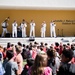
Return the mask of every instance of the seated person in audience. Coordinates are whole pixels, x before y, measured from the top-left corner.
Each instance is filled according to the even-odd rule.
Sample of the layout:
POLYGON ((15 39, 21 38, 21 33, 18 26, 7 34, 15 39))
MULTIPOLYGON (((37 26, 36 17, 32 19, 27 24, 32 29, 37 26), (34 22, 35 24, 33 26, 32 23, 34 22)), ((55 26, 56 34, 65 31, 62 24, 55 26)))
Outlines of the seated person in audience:
POLYGON ((58 72, 57 75, 75 75, 75 64, 73 64, 70 62, 73 57, 73 51, 71 50, 63 50, 61 60, 61 64, 58 72))
POLYGON ((52 75, 52 69, 49 67, 47 67, 47 54, 43 51, 42 51, 38 54, 37 55, 34 62, 33 67, 32 65, 27 73, 29 73, 26 75, 52 75))

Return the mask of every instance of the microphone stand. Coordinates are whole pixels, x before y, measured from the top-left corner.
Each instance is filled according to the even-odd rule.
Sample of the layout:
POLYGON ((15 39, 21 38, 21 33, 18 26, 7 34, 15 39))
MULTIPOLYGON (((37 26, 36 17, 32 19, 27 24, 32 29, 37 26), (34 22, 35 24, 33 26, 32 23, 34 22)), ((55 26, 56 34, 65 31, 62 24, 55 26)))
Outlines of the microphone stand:
POLYGON ((62 38, 63 36, 63 29, 61 30, 62 34, 62 38))
POLYGON ((59 38, 59 29, 57 29, 58 35, 59 38))

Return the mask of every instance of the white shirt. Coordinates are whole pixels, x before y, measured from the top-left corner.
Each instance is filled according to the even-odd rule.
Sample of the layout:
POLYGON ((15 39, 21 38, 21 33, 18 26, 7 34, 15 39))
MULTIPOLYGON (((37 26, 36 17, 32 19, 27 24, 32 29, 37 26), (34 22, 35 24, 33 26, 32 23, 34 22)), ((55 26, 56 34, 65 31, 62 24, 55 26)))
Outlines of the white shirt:
POLYGON ((56 25, 56 23, 55 25, 52 21, 50 24, 52 30, 54 30, 56 25))
POLYGON ((22 29, 24 29, 28 26, 27 25, 26 23, 23 24, 22 22, 21 25, 22 29))
POLYGON ((13 30, 17 30, 17 23, 13 23, 12 26, 13 30))
POLYGON ((33 30, 35 26, 35 23, 30 23, 31 29, 33 30))
POLYGON ((46 23, 44 23, 43 26, 43 31, 46 31, 46 23))

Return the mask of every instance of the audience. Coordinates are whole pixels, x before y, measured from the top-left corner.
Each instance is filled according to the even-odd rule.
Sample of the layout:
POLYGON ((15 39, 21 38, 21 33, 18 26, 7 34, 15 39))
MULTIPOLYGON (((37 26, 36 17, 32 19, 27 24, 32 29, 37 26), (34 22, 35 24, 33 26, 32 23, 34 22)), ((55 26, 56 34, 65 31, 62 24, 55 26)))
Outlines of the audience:
POLYGON ((75 75, 75 46, 74 42, 73 44, 68 43, 66 44, 55 42, 55 44, 48 45, 47 43, 41 42, 40 41, 40 45, 38 42, 33 42, 35 43, 29 42, 31 43, 27 45, 25 44, 20 43, 22 42, 18 42, 17 45, 12 44, 9 42, 8 42, 6 47, 3 48, 0 44, 0 75, 75 75))

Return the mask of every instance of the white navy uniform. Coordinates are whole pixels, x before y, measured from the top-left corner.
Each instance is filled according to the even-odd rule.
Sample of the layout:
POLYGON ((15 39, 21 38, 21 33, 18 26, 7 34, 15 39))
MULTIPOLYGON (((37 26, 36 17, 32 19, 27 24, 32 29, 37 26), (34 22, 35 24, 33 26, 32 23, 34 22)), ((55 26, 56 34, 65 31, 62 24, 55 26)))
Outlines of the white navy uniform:
POLYGON ((41 32, 41 37, 45 37, 46 27, 46 23, 42 23, 41 32))
POLYGON ((17 37, 17 23, 15 21, 12 25, 12 37, 17 37))
POLYGON ((51 37, 56 37, 55 27, 56 25, 53 21, 52 23, 51 21, 50 26, 51 37))
POLYGON ((22 33, 22 37, 26 37, 26 30, 27 24, 25 23, 21 23, 22 33))
POLYGON ((7 33, 7 29, 8 23, 7 22, 3 22, 2 25, 3 32, 2 33, 2 37, 4 37, 4 34, 7 33))
POLYGON ((35 24, 36 23, 32 22, 30 24, 30 37, 33 37, 31 36, 35 37, 35 24))

